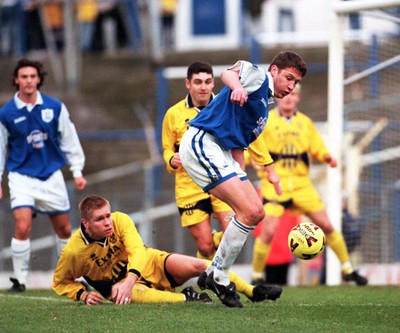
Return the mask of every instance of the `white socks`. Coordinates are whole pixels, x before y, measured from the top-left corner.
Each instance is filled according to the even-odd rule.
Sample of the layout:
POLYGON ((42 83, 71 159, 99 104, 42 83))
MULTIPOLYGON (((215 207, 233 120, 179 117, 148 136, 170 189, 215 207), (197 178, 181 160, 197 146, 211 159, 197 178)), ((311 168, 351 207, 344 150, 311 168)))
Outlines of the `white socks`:
POLYGON ((56 236, 56 246, 58 257, 59 257, 63 249, 68 242, 70 238, 64 239, 59 238, 56 234, 55 238, 56 236))
POLYGON ((26 284, 27 280, 28 273, 30 260, 31 247, 29 239, 25 240, 19 240, 12 237, 11 243, 12 259, 15 277, 19 282, 21 284, 26 284))
POLYGON ((211 271, 214 271, 214 280, 219 284, 227 286, 230 282, 229 273, 230 269, 240 252, 249 234, 254 228, 245 225, 241 223, 233 216, 224 233, 223 237, 211 264, 207 270, 207 274, 211 273, 211 271))

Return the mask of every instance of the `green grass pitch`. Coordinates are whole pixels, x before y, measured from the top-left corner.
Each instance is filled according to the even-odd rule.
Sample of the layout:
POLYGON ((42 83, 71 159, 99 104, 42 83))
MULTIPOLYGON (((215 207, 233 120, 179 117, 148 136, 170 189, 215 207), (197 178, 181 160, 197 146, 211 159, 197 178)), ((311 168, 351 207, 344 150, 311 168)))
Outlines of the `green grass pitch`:
POLYGON ((304 332, 308 333, 319 332, 355 332, 359 333, 378 332, 393 333, 400 332, 400 286, 369 286, 365 287, 347 286, 330 287, 324 286, 312 286, 308 287, 285 287, 281 298, 274 302, 253 303, 242 297, 245 307, 240 309, 226 308, 210 291, 214 304, 183 303, 175 304, 144 304, 116 305, 107 302, 99 306, 90 307, 55 295, 51 290, 30 290, 20 294, 11 294, 4 290, 0 291, 0 332, 6 333, 25 332, 35 333, 58 332, 103 333, 110 332, 189 333, 216 332, 242 333, 271 332, 304 332))

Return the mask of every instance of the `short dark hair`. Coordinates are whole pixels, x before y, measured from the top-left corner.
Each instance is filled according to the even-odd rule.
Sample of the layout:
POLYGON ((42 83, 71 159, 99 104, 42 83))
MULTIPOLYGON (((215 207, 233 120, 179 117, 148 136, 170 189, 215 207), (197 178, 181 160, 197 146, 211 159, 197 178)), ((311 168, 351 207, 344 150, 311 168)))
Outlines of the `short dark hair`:
POLYGON ((42 63, 38 61, 35 61, 27 58, 23 58, 18 60, 16 67, 14 69, 12 81, 12 85, 16 87, 17 91, 19 89, 19 85, 15 83, 15 79, 18 77, 18 73, 19 69, 26 67, 32 67, 36 68, 38 75, 40 79, 40 83, 38 84, 37 88, 40 88, 43 84, 47 73, 44 69, 44 67, 42 63))
POLYGON ((91 195, 86 197, 79 203, 79 209, 81 218, 86 220, 90 218, 94 210, 99 209, 107 205, 108 206, 110 207, 110 204, 108 200, 100 196, 95 195, 91 195))
POLYGON ((212 75, 213 77, 213 70, 212 65, 207 62, 201 61, 198 61, 194 62, 188 67, 187 72, 187 79, 189 80, 192 78, 193 74, 203 73, 207 73, 212 75))
POLYGON ((297 69, 303 78, 305 76, 307 72, 307 68, 306 64, 300 55, 292 51, 281 51, 274 57, 270 64, 269 69, 270 70, 272 66, 272 65, 276 65, 279 69, 283 69, 287 68, 292 67, 297 69))

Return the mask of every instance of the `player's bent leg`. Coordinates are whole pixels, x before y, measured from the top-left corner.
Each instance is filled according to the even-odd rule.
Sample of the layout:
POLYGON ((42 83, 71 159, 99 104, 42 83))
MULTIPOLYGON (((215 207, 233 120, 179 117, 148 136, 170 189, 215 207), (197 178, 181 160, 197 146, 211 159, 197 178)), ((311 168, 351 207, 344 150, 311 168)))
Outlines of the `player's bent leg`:
POLYGON ((188 281, 190 278, 197 277, 206 270, 207 266, 207 262, 201 259, 189 256, 174 253, 169 255, 165 262, 165 269, 173 278, 175 282, 181 285, 188 281))
POLYGON ((348 282, 354 282, 358 285, 363 286, 367 284, 368 280, 364 277, 359 274, 353 267, 350 261, 349 256, 343 235, 339 231, 334 230, 334 231, 326 235, 327 243, 337 256, 339 260, 342 265, 342 277, 343 281, 348 282))
POLYGON ((343 281, 348 282, 355 282, 357 285, 362 286, 366 285, 369 281, 367 279, 359 274, 357 270, 354 270, 353 266, 350 261, 350 257, 347 248, 344 238, 342 234, 336 230, 334 230, 326 214, 325 210, 322 211, 306 214, 311 218, 313 222, 320 226, 325 233, 326 237, 327 245, 331 248, 338 258, 341 264, 342 268, 342 277, 343 281))
POLYGON ((53 214, 49 215, 50 220, 52 224, 54 230, 56 234, 56 246, 58 257, 61 253, 63 249, 68 242, 70 238, 72 229, 70 223, 70 215, 67 213, 64 213, 60 214, 53 214))
POLYGON ((198 223, 194 224, 187 227, 195 242, 198 250, 197 257, 201 259, 207 259, 211 260, 215 253, 215 248, 213 240, 212 232, 209 219, 208 219, 198 223))
MULTIPOLYGON (((234 212, 232 211, 223 211, 225 212, 216 211, 213 208, 213 213, 215 218, 219 223, 222 231, 226 230, 227 226, 228 226, 229 222, 234 214, 234 212)), ((219 200, 215 199, 214 200, 215 202, 219 202, 220 204, 218 205, 227 205, 219 200)))
POLYGON ((266 259, 268 256, 271 249, 271 242, 280 222, 280 218, 277 216, 270 216, 266 215, 261 223, 262 225, 261 233, 256 239, 254 243, 253 250, 253 254, 252 265, 253 269, 252 278, 252 284, 254 285, 265 282, 265 275, 266 259))
POLYGON ((220 245, 213 259, 211 266, 207 271, 209 274, 213 269, 215 281, 219 284, 226 286, 229 284, 229 271, 240 252, 249 234, 254 228, 246 226, 239 221, 234 216, 225 232, 220 245))
MULTIPOLYGON (((335 230, 330 233, 326 234, 326 238, 327 244, 333 251, 335 253, 339 260, 342 265, 348 262, 349 262, 349 254, 347 250, 347 247, 345 243, 343 235, 339 232, 335 230)), ((352 268, 350 264, 348 268, 344 268, 344 273, 346 273, 352 270, 352 268)))
POLYGON ((229 205, 233 210, 238 221, 247 226, 251 227, 257 225, 264 217, 265 213, 262 204, 252 183, 248 180, 241 180, 237 177, 233 177, 211 189, 209 192, 229 205))
POLYGON ((253 250, 252 265, 253 270, 252 275, 252 285, 265 282, 265 273, 266 259, 270 251, 270 244, 264 244, 258 236, 254 242, 253 250))
POLYGON ((70 215, 67 213, 62 213, 60 214, 50 214, 49 217, 52 224, 52 226, 57 236, 62 239, 68 239, 71 235, 72 230, 70 222, 70 215))
POLYGON ((213 243, 216 250, 219 246, 221 242, 223 235, 224 232, 223 231, 219 231, 213 230, 212 233, 213 243))

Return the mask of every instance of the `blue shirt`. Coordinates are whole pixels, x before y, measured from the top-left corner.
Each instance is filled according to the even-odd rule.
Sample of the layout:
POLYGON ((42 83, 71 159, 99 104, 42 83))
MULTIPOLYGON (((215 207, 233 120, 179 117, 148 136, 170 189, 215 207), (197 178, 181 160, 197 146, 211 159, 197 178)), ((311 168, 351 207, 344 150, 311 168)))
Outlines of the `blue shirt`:
MULTIPOLYGON (((0 124, 4 127, 8 134, 7 138, 3 137, 2 140, 7 142, 8 157, 6 164, 6 170, 30 176, 42 180, 46 180, 56 171, 63 167, 67 161, 61 148, 60 118, 61 113, 64 105, 57 99, 38 93, 38 101, 31 110, 27 110, 27 105, 18 108, 16 98, 12 99, 0 109, 0 124)), ((81 149, 80 145, 76 149, 81 149)))
POLYGON ((219 93, 196 117, 189 122, 189 125, 201 129, 215 137, 223 149, 228 150, 238 148, 247 148, 260 134, 266 125, 268 117, 268 99, 273 96, 269 86, 268 76, 265 75, 265 79, 261 86, 255 91, 248 95, 248 100, 242 107, 231 102, 230 98, 232 90, 226 86, 219 93))

